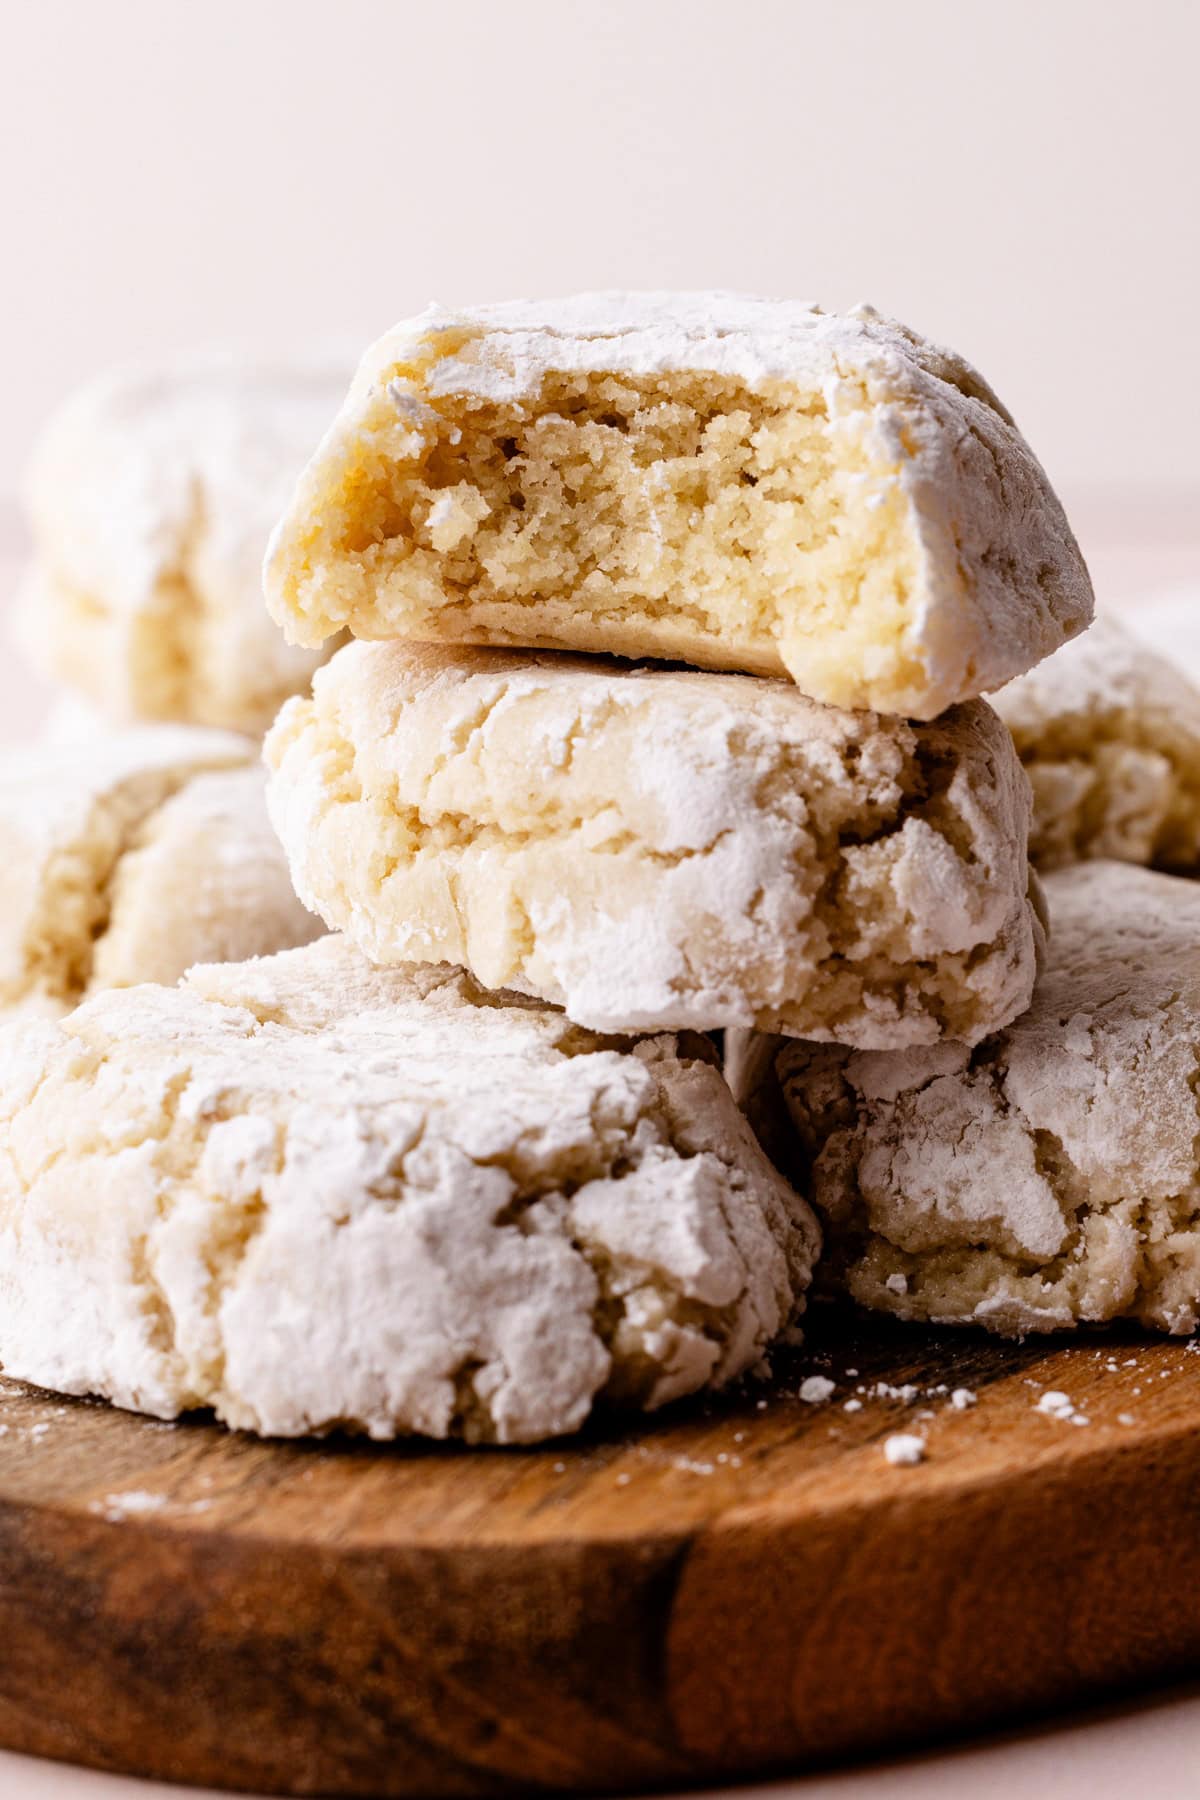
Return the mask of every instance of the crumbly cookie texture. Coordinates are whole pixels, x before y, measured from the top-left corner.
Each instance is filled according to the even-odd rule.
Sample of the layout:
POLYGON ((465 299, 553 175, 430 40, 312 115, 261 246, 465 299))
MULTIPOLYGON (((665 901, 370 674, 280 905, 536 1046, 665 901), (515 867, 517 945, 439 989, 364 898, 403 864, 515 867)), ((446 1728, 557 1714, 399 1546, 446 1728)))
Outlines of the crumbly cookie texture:
POLYGON ((1028 669, 1087 623, 1093 603, 1086 568, 1046 476, 1000 403, 965 362, 864 306, 840 316, 803 304, 716 294, 605 294, 450 312, 437 307, 393 330, 368 351, 344 407, 304 474, 267 555, 267 602, 293 641, 314 646, 345 625, 357 636, 578 649, 792 677, 805 692, 833 704, 927 719, 1028 669))
POLYGON ((972 1042, 1018 1014, 1033 992, 1038 926, 1027 892, 1028 787, 1004 726, 980 700, 925 726, 819 706, 786 681, 661 669, 538 653, 354 643, 318 672, 312 698, 291 701, 267 739, 270 807, 302 899, 376 962, 437 961, 466 965, 486 986, 512 988, 562 1005, 573 1019, 596 1029, 749 1026, 878 1047, 928 1042, 946 1033, 972 1042))
POLYGON ((828 1280, 862 1303, 907 1319, 979 1324, 1005 1336, 1070 1328, 1078 1322, 1130 1318, 1173 1333, 1190 1333, 1200 1324, 1200 1081, 1200 885, 1125 864, 1094 862, 1059 871, 1046 880, 1053 924, 1048 964, 1029 1013, 974 1051, 951 1042, 896 1056, 788 1043, 778 1057, 777 1069, 809 1170, 809 1189, 827 1226, 828 1280))
POLYGON ((114 722, 183 721, 260 734, 287 695, 305 687, 321 655, 289 646, 264 609, 260 569, 268 537, 300 469, 344 393, 349 370, 337 362, 262 369, 211 355, 116 371, 85 387, 52 418, 36 449, 27 481, 27 504, 37 553, 18 602, 17 637, 40 669, 83 693, 114 722))
POLYGON ((263 773, 250 739, 189 727, 157 726, 105 734, 90 742, 49 742, 0 754, 0 1007, 56 1015, 70 1010, 90 991, 144 981, 175 981, 192 962, 245 957, 308 942, 322 927, 293 894, 283 852, 266 816, 263 773))
POLYGON ((994 703, 1011 730, 1032 784, 1035 805, 1030 851, 1039 867, 1050 868, 1092 858, 1108 858, 1188 872, 1200 866, 1200 689, 1110 618, 1102 618, 1081 638, 995 696, 994 703))
POLYGON ((351 1428, 384 1439, 402 1433, 526 1443, 576 1429, 598 1401, 650 1409, 753 1367, 801 1308, 819 1241, 812 1213, 762 1156, 700 1038, 601 1039, 529 1000, 486 992, 459 970, 370 968, 344 939, 332 938, 272 959, 193 970, 178 989, 143 987, 96 996, 59 1025, 33 1022, 0 1034, 0 1360, 8 1374, 166 1417, 209 1405, 230 1425, 277 1436, 351 1428))

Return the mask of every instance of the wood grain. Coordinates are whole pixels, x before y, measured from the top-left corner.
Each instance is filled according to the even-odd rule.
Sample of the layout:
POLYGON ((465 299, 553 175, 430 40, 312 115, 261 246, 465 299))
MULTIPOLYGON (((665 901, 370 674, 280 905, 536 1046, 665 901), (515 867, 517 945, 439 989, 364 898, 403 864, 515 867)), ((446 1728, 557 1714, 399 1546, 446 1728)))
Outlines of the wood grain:
POLYGON ((200 1421, 170 1426, 0 1383, 0 1740, 6 1747, 159 1778, 291 1794, 437 1795, 638 1788, 777 1769, 979 1726, 1200 1667, 1200 1359, 1189 1344, 1106 1336, 1070 1345, 998 1346, 974 1336, 813 1322, 815 1348, 794 1353, 768 1387, 536 1452, 260 1443, 200 1421), (926 1434, 928 1458, 916 1468, 888 1465, 881 1443, 898 1429, 926 1434), (1090 1422, 1076 1427, 1035 1410, 1044 1389, 1064 1389, 1090 1422), (837 1381, 830 1403, 800 1401, 797 1385, 812 1372, 837 1381), (944 1389, 974 1388, 977 1406, 957 1412, 944 1389), (920 1388, 910 1401, 874 1391, 879 1382, 920 1388))

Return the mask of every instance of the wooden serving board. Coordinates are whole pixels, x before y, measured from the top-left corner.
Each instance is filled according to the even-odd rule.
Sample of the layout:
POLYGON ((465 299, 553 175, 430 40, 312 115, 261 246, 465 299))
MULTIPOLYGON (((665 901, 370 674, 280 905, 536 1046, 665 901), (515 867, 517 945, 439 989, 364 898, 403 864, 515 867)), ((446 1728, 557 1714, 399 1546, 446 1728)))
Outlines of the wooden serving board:
POLYGON ((705 1778, 779 1769, 954 1732, 1200 1667, 1200 1358, 1191 1344, 1120 1336, 1016 1348, 965 1335, 815 1321, 822 1346, 782 1358, 770 1386, 538 1451, 257 1443, 201 1421, 171 1427, 13 1384, 0 1384, 0 1743, 15 1749, 160 1778, 281 1793, 396 1796, 683 1787, 705 1778), (928 1456, 919 1466, 890 1466, 881 1446, 896 1431, 925 1433, 928 1456), (1079 1426, 1035 1409, 1044 1389, 1064 1390, 1089 1422, 1079 1426), (815 1372, 835 1379, 831 1401, 806 1404, 797 1386, 815 1372), (975 1389, 976 1406, 955 1411, 944 1389, 975 1389), (915 1400, 877 1392, 877 1384, 919 1387, 915 1400))

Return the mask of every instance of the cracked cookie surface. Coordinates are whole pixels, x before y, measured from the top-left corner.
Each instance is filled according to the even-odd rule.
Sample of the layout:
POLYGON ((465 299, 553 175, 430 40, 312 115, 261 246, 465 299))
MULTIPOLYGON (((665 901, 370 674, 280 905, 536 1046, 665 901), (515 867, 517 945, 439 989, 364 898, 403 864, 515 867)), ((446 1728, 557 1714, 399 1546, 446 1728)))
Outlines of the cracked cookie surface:
POLYGON ((553 1008, 480 989, 465 972, 443 968, 372 969, 342 937, 268 959, 194 969, 176 989, 148 986, 98 995, 60 1023, 32 1022, 0 1031, 0 1355, 7 1374, 166 1417, 209 1405, 230 1425, 280 1436, 351 1427, 382 1439, 401 1433, 525 1443, 576 1429, 597 1402, 652 1408, 750 1369, 801 1309, 819 1239, 812 1213, 758 1150, 701 1038, 609 1039, 582 1031, 553 1008))
POLYGON ((880 1047, 930 1041, 945 1033, 973 1042, 1020 1012, 1031 995, 1040 927, 1027 891, 1028 788, 1007 732, 983 701, 969 702, 929 726, 834 710, 810 701, 787 681, 620 665, 563 655, 352 643, 316 675, 313 698, 290 701, 268 738, 269 804, 302 899, 376 962, 460 962, 488 986, 513 988, 562 1005, 573 1019, 598 1029, 746 1026, 880 1047))
POLYGON ((437 307, 395 328, 367 352, 345 405, 306 470, 267 554, 267 602, 293 642, 315 645, 345 626, 358 637, 568 648, 793 678, 804 691, 827 703, 927 719, 1026 670, 1087 624, 1093 605, 1085 564, 1043 471, 1001 404, 966 362, 864 306, 839 316, 799 303, 689 293, 589 295, 452 312, 437 307))
POLYGON ((1200 1324, 1200 962, 1200 885, 1120 863, 1094 862, 1058 871, 1046 881, 1052 924, 1048 962, 1028 1014, 974 1050, 950 1043, 895 1056, 789 1043, 775 1063, 808 1173, 804 1183, 826 1224, 827 1257, 822 1277, 863 1304, 906 1319, 977 1324, 1010 1336, 1126 1317, 1173 1333, 1190 1333, 1200 1324))
POLYGON ((287 695, 304 687, 322 655, 288 646, 264 609, 260 568, 268 537, 299 471, 344 392, 348 370, 336 363, 255 368, 215 354, 114 371, 81 390, 53 417, 36 448, 26 486, 36 557, 18 602, 18 636, 41 670, 86 695, 115 724, 163 719, 261 733, 287 695))
POLYGON ((1035 804, 1029 853, 1040 868, 1052 868, 1087 859, 1109 858, 1189 873, 1200 867, 1200 688, 1110 618, 1100 618, 1089 631, 1049 661, 996 694, 992 702, 1010 728, 1031 782, 1035 804))
POLYGON ((91 740, 49 742, 0 754, 0 1008, 54 1014, 70 1010, 89 991, 144 981, 175 981, 192 962, 255 955, 307 942, 322 929, 294 895, 281 847, 266 815, 263 776, 252 741, 232 734, 179 726, 156 726, 103 734, 91 740))

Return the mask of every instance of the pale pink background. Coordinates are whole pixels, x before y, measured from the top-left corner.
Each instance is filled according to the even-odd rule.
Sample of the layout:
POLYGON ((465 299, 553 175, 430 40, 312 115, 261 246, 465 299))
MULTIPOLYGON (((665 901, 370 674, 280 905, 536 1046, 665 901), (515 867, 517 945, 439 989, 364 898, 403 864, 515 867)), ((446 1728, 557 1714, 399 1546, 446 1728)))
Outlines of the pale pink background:
POLYGON ((1059 487, 1200 491, 1197 174, 1200 163, 1200 8, 1191 0, 1008 0, 996 7, 945 0, 601 0, 424 0, 178 0, 42 0, 5 7, 0 77, 0 205, 6 266, 0 286, 0 493, 12 489, 29 435, 49 405, 94 367, 147 350, 207 341, 299 346, 315 338, 365 340, 433 296, 449 302, 605 286, 722 286, 844 304, 866 298, 975 358, 1022 424, 1059 487))
MULTIPOLYGON (((1067 500, 1105 604, 1175 606, 1194 634, 1200 615, 1200 237, 1195 220, 1200 144, 1200 8, 1190 0, 1020 0, 992 9, 943 0, 835 5, 826 0, 510 0, 411 5, 401 0, 178 0, 44 0, 5 8, 0 78, 0 207, 6 255, 0 300, 0 607, 24 552, 14 499, 30 436, 51 406, 83 377, 114 360, 209 342, 257 350, 365 340, 433 296, 449 302, 602 286, 724 286, 846 304, 865 297, 972 356, 1008 401, 1067 500)), ((1187 1693, 977 1747, 748 1791, 757 1800, 934 1800, 1028 1794, 1055 1800, 1200 1793, 1200 1694, 1187 1693)), ((0 1755, 0 1793, 28 1800, 149 1800, 179 1792, 0 1755)), ((36 728, 50 698, 0 647, 0 740, 16 741, 36 728)))

